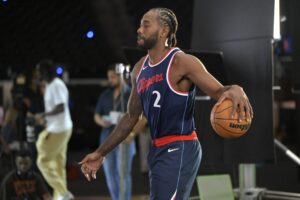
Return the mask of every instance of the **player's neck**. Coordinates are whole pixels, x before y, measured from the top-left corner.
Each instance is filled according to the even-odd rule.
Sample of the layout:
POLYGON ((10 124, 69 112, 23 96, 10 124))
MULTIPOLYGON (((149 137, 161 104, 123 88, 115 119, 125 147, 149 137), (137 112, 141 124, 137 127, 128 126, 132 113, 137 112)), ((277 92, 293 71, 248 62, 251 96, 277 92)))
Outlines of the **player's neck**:
POLYGON ((161 46, 157 46, 153 48, 149 50, 148 49, 149 58, 151 63, 156 63, 160 61, 166 54, 170 49, 170 47, 161 46))

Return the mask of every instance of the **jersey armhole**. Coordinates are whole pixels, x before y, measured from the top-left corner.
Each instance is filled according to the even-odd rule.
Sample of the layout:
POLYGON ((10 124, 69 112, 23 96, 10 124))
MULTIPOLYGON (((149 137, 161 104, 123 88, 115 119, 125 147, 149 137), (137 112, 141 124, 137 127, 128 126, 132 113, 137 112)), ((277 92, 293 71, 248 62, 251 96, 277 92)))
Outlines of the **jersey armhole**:
POLYGON ((175 93, 182 96, 188 96, 188 93, 190 92, 180 91, 174 86, 173 85, 170 80, 170 73, 172 66, 174 58, 177 53, 183 53, 182 51, 178 51, 176 52, 172 55, 172 56, 168 66, 166 75, 167 83, 170 89, 175 93))

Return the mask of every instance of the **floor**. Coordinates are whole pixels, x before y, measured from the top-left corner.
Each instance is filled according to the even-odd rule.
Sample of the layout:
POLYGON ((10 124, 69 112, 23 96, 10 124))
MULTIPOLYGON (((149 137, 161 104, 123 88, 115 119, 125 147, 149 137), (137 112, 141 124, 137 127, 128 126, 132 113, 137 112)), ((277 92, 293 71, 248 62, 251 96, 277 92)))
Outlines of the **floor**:
MULTIPOLYGON (((262 188, 266 188, 269 190, 289 192, 300 193, 300 169, 294 162, 289 159, 281 152, 277 152, 278 163, 269 164, 256 164, 256 177, 257 187, 262 188)), ((109 195, 103 171, 102 169, 98 172, 96 180, 89 182, 84 178, 80 171, 78 163, 90 150, 82 150, 78 151, 69 151, 68 154, 67 170, 68 174, 68 188, 74 195, 76 199, 74 200, 110 200, 109 195)), ((133 161, 132 176, 133 181, 132 194, 132 200, 144 200, 149 199, 149 184, 148 175, 140 172, 138 155, 136 155, 133 161)), ((199 174, 217 174, 227 172, 231 175, 232 183, 234 188, 237 188, 239 179, 237 170, 232 167, 228 167, 211 165, 211 166, 202 164, 199 171, 199 174)), ((198 191, 195 183, 190 196, 198 196, 198 191)))
MULTIPOLYGON (((279 162, 275 164, 271 164, 257 165, 256 170, 256 175, 257 187, 261 188, 262 187, 270 190, 300 193, 300 182, 299 169, 295 163, 288 159, 278 151, 279 162)), ((103 170, 99 170, 96 180, 90 182, 86 181, 82 174, 81 175, 77 162, 88 152, 81 151, 77 152, 71 152, 68 158, 69 162, 68 163, 69 180, 68 182, 70 191, 74 194, 77 200, 89 200, 104 199, 102 200, 110 199, 103 172, 103 170)), ((135 156, 133 163, 133 168, 132 177, 133 181, 132 194, 133 195, 132 200, 141 200, 148 199, 149 191, 148 175, 144 174, 139 171, 139 163, 138 156, 135 156)), ((235 171, 232 169, 227 169, 216 171, 214 166, 202 166, 200 168, 200 174, 211 173, 216 174, 225 171, 235 171)), ((233 187, 238 188, 238 176, 237 172, 231 173, 233 187)), ((190 196, 198 196, 198 191, 195 183, 190 196)))

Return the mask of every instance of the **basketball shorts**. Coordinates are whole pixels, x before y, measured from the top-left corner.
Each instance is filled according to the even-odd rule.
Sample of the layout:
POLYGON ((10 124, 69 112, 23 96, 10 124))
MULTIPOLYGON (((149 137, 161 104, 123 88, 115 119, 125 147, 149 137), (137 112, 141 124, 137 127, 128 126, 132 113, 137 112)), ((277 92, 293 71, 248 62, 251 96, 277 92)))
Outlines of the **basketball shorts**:
POLYGON ((149 153, 148 158, 149 167, 150 189, 150 200, 188 200, 195 179, 197 174, 201 159, 202 153, 201 146, 197 138, 196 140, 175 141, 165 145, 158 147, 152 146, 149 153))

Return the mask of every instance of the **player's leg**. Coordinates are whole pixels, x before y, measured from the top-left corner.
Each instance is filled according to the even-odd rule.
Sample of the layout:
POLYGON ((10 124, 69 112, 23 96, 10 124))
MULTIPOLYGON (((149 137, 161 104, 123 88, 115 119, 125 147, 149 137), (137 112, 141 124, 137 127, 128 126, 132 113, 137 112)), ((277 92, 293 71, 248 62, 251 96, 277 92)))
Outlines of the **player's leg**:
POLYGON ((196 140, 192 141, 184 141, 174 142, 163 147, 158 148, 152 147, 149 155, 150 177, 150 200, 164 200, 173 199, 184 200, 188 199, 192 186, 198 170, 200 164, 201 154, 201 150, 199 142, 196 140))
POLYGON ((185 149, 183 153, 183 157, 182 164, 179 181, 178 183, 176 199, 185 200, 189 198, 192 187, 196 178, 200 163, 202 155, 201 147, 199 141, 197 140, 193 140, 195 141, 185 141, 185 149))
POLYGON ((176 196, 177 190, 176 192, 181 165, 182 152, 184 147, 182 142, 173 143, 157 148, 152 146, 149 155, 149 166, 150 172, 149 170, 150 186, 150 200, 167 200, 174 199, 174 196, 176 196))

